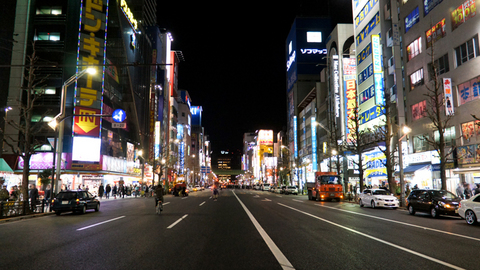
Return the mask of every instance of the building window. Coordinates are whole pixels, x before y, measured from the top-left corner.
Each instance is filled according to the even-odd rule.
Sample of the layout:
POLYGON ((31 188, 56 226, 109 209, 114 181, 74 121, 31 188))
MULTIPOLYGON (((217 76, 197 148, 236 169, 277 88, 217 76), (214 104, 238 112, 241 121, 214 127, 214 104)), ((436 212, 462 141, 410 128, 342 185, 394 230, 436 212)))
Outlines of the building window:
POLYGON ((423 69, 424 68, 421 68, 410 75, 410 82, 411 90, 414 90, 415 87, 419 86, 424 84, 423 69))
POLYGON ((56 6, 52 7, 48 6, 43 6, 39 8, 37 8, 36 13, 38 15, 58 15, 62 14, 62 7, 60 6, 56 6))
POLYGON ((479 51, 478 40, 478 35, 476 35, 476 36, 466 42, 455 48, 456 62, 456 67, 460 66, 464 63, 476 57, 477 57, 479 51))
POLYGON ((419 152, 429 151, 429 145, 426 139, 425 138, 429 139, 428 138, 428 135, 416 135, 418 136, 414 136, 413 141, 414 152, 416 153, 419 152))
POLYGON ((426 116, 426 100, 425 100, 413 105, 412 104, 411 110, 412 114, 412 118, 413 120, 417 120, 422 118, 426 116))
MULTIPOLYGON (((438 59, 434 61, 434 66, 435 64, 437 76, 445 73, 449 72, 449 68, 448 53, 438 59)), ((430 80, 432 80, 434 79, 433 68, 432 64, 430 63, 429 65, 428 63, 430 80)))
POLYGON ((458 96, 460 101, 460 105, 462 105, 470 101, 480 99, 480 77, 476 77, 464 83, 460 84, 457 86, 458 96))
POLYGON ((422 52, 422 39, 423 38, 419 37, 407 46, 407 51, 408 59, 409 61, 416 56, 422 52))
MULTIPOLYGON (((445 144, 447 147, 451 147, 453 145, 453 141, 456 139, 455 134, 456 134, 454 125, 453 126, 449 128, 445 128, 444 137, 445 144)), ((434 138, 436 143, 439 143, 439 134, 438 130, 436 131, 434 131, 434 138)))
POLYGON ((464 144, 465 142, 469 142, 473 139, 477 140, 477 135, 480 139, 480 126, 477 124, 480 124, 480 121, 476 120, 477 121, 472 121, 465 123, 464 123, 461 125, 462 129, 462 136, 464 140, 464 144))
POLYGON ((60 39, 60 33, 58 32, 40 32, 35 36, 35 40, 44 41, 59 41, 60 39))

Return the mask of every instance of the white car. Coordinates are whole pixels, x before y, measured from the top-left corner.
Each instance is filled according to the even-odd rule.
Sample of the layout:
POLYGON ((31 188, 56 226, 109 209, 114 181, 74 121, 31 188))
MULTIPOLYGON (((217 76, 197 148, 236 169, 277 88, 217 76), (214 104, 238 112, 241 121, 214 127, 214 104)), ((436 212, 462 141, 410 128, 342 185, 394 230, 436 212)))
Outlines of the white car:
POLYGON ((476 223, 480 222, 480 194, 478 194, 474 196, 467 200, 462 200, 458 209, 458 214, 464 219, 465 219, 467 224, 472 225, 476 224, 476 223))
POLYGON ((270 189, 270 184, 263 184, 262 190, 265 191, 269 191, 270 189))
POLYGON ((284 194, 293 194, 298 195, 298 190, 296 186, 290 186, 286 187, 286 188, 284 192, 286 193, 284 194))
POLYGON ((383 189, 365 189, 359 196, 359 203, 360 207, 367 205, 373 207, 371 208, 382 207, 397 209, 399 206, 399 200, 388 191, 383 189))

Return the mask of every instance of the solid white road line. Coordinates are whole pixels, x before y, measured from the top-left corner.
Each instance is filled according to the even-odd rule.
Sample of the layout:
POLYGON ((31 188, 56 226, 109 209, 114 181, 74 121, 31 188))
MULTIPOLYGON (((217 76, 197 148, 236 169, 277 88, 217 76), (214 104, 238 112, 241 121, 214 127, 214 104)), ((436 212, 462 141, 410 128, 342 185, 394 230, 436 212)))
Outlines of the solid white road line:
POLYGON ((269 236, 264 230, 255 218, 248 209, 233 191, 234 196, 235 196, 254 225, 257 230, 260 234, 267 245, 283 269, 295 269, 292 265, 280 250, 269 236))
POLYGON ((181 221, 187 217, 189 215, 187 214, 185 215, 181 218, 176 221, 168 227, 167 228, 167 229, 171 229, 172 228, 176 225, 181 221))
POLYGON ((87 229, 103 224, 113 221, 120 219, 125 217, 126 216, 121 216, 119 217, 105 221, 98 223, 88 226, 77 229, 77 231, 81 231, 87 229))
POLYGON ((347 227, 322 218, 314 215, 292 207, 279 203, 277 204, 306 215, 322 221, 354 233, 368 238, 390 246, 401 250, 406 252, 423 258, 445 266, 454 269, 465 269, 460 267, 434 258, 421 253, 410 250, 407 248, 394 244, 378 238, 347 227))
POLYGON ((182 197, 182 201, 184 199, 188 199, 188 197, 184 197, 183 199, 182 197))
POLYGON ((201 206, 206 203, 205 201, 200 204, 198 205, 201 206))
POLYGON ((170 203, 171 202, 167 202, 163 203, 163 205, 166 205, 170 203))
POLYGON ((359 213, 351 211, 328 206, 318 205, 318 206, 336 210, 345 212, 349 213, 377 219, 403 225, 431 231, 448 235, 453 236, 469 239, 469 240, 480 241, 480 238, 477 238, 459 234, 449 232, 431 228, 417 225, 399 221, 389 219, 361 213, 359 213))
POLYGON ((297 199, 292 199, 292 201, 301 202, 303 203, 305 201, 295 200, 297 199))

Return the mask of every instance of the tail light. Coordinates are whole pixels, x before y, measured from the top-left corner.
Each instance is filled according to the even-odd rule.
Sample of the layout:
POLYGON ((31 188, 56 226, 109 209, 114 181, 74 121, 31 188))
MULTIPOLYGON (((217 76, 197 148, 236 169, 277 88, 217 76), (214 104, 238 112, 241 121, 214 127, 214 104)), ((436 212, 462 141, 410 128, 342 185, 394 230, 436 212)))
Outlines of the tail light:
POLYGON ((79 199, 76 199, 76 204, 79 204, 79 199))
POLYGON ((460 201, 458 207, 460 208, 461 207, 461 203, 460 201))

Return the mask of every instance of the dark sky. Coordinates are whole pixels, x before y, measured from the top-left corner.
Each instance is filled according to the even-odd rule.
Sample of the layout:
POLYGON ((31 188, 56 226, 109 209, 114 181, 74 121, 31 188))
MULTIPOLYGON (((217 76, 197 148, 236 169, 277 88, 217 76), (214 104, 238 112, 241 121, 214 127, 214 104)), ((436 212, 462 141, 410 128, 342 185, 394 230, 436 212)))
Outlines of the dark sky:
POLYGON ((340 22, 348 22, 352 20, 350 0, 332 0, 329 8, 326 0, 315 1, 294 1, 281 3, 277 1, 260 1, 216 2, 217 4, 207 4, 203 1, 163 1, 158 1, 158 24, 172 33, 174 39, 171 49, 182 51, 185 59, 179 66, 179 88, 188 91, 192 100, 192 105, 203 106, 203 125, 210 139, 214 151, 241 149, 243 134, 247 132, 253 132, 258 129, 273 129, 275 134, 287 125, 285 74, 286 70, 285 49, 285 41, 295 17, 327 16, 330 10, 335 11, 330 14, 340 22))

